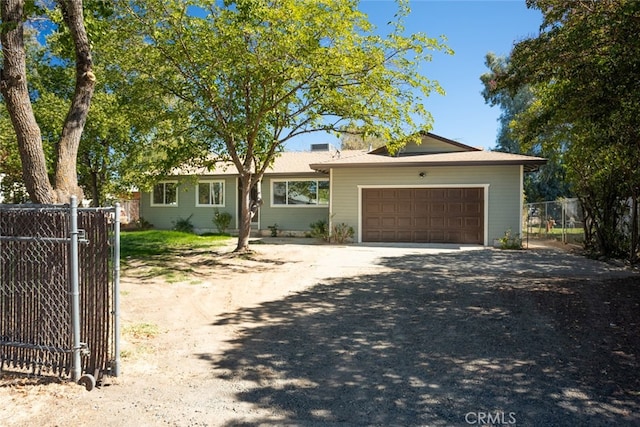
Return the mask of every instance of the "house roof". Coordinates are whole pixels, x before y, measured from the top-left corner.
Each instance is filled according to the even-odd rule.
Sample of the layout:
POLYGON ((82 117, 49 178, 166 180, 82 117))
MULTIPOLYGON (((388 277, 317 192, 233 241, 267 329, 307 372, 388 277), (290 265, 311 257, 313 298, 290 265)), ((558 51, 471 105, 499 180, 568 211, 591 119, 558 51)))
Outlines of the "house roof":
MULTIPOLYGON (((339 151, 335 150, 311 151, 286 151, 281 153, 276 157, 272 166, 266 170, 266 174, 271 176, 276 175, 288 175, 317 174, 318 172, 308 166, 313 163, 320 163, 351 155, 364 153, 362 151, 352 150, 339 151)), ((196 167, 184 167, 174 171, 174 175, 239 175, 236 167, 230 162, 221 163, 214 168, 196 167)))
MULTIPOLYGON (((323 173, 327 173, 333 168, 385 167, 467 166, 516 165, 523 165, 526 171, 533 171, 547 162, 545 158, 491 151, 487 151, 467 145, 430 133, 422 133, 422 144, 407 145, 397 155, 390 155, 387 148, 383 146, 371 151, 355 150, 345 150, 341 151, 333 149, 318 151, 286 151, 279 154, 272 165, 265 173, 270 176, 279 175, 299 175, 323 173)), ((238 175, 235 165, 229 162, 220 165, 213 169, 205 168, 185 167, 175 171, 175 175, 238 175)))
POLYGON ((526 171, 533 171, 548 161, 544 158, 492 151, 487 151, 460 143, 431 133, 422 133, 422 143, 409 145, 404 148, 396 155, 390 155, 385 146, 369 152, 359 152, 348 155, 341 155, 337 158, 310 164, 311 168, 320 172, 327 173, 331 168, 382 167, 402 167, 415 166, 419 167, 436 166, 480 166, 503 165, 523 165, 526 171))
POLYGON ((419 154, 401 156, 391 156, 372 153, 361 153, 351 156, 342 156, 338 159, 310 164, 311 168, 317 171, 327 173, 331 168, 358 167, 399 167, 416 166, 420 167, 433 166, 465 166, 514 165, 523 165, 527 171, 534 171, 541 165, 545 164, 547 160, 543 158, 491 151, 463 151, 459 152, 419 154))

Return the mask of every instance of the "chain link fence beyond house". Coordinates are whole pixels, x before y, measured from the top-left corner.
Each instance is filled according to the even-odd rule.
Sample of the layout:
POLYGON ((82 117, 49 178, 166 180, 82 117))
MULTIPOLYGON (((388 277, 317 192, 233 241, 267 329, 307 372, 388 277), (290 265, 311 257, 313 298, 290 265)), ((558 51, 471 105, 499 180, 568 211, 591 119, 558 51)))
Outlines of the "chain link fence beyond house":
POLYGON ((577 198, 546 202, 530 203, 524 205, 523 219, 523 242, 530 239, 547 240, 556 240, 566 243, 581 244, 584 240, 584 221, 582 209, 577 198))
POLYGON ((85 384, 89 390, 104 374, 118 376, 119 365, 118 318, 119 255, 119 206, 112 208, 78 209, 73 199, 71 205, 59 206, 31 205, 0 205, 0 370, 26 371, 36 375, 51 374, 79 381, 83 378, 91 379, 85 384))

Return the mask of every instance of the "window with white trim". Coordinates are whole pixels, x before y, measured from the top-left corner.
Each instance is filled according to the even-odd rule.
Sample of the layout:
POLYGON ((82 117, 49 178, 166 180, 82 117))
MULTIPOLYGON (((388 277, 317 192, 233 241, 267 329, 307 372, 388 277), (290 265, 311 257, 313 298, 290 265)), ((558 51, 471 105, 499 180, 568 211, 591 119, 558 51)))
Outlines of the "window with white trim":
POLYGON ((196 206, 216 206, 220 207, 224 206, 224 181, 218 180, 220 181, 201 181, 197 184, 196 189, 197 193, 196 206))
POLYGON ((176 181, 168 181, 166 182, 161 182, 154 185, 151 197, 151 206, 178 206, 178 194, 177 189, 178 185, 176 181))
POLYGON ((329 180, 289 180, 287 181, 272 181, 272 204, 275 206, 320 206, 329 204, 329 180))

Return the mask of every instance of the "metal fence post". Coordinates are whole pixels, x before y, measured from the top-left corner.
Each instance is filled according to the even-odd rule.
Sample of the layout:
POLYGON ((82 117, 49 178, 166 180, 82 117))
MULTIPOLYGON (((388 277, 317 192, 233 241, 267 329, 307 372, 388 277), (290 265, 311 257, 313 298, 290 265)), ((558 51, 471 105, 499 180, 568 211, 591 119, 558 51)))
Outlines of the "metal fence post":
POLYGON ((120 203, 115 203, 115 210, 114 233, 114 247, 113 260, 114 264, 113 273, 114 280, 113 285, 113 307, 114 343, 114 355, 113 376, 118 377, 120 372, 120 305, 119 296, 120 274, 120 203))
POLYGON ((73 350, 72 375, 72 381, 79 381, 81 374, 81 359, 80 354, 81 350, 80 335, 80 307, 79 300, 78 247, 78 223, 77 200, 76 196, 71 196, 70 211, 70 258, 69 262, 71 286, 71 293, 72 299, 71 303, 72 319, 73 350))

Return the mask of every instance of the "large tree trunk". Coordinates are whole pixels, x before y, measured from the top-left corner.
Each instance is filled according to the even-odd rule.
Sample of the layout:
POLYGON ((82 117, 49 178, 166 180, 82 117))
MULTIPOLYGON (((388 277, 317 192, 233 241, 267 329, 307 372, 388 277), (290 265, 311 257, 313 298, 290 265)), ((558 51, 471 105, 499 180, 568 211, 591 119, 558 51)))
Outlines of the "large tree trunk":
POLYGON ((240 178, 241 186, 241 205, 239 223, 239 230, 237 247, 233 252, 243 252, 249 250, 249 241, 251 230, 251 192, 252 184, 251 173, 247 174, 241 174, 240 178))
POLYGON ((77 175, 77 155, 81 137, 86 121, 95 85, 96 78, 92 71, 92 61, 89 42, 85 27, 81 0, 58 0, 65 23, 69 29, 75 46, 76 66, 76 82, 75 91, 71 106, 64 123, 58 148, 55 178, 55 189, 58 201, 63 202, 68 201, 71 195, 76 195, 82 200, 82 189, 78 186, 77 175))
POLYGON ((57 152, 55 178, 55 191, 49 180, 40 131, 34 115, 27 86, 26 57, 24 42, 24 0, 0 0, 2 27, 0 39, 3 53, 3 67, 0 77, 0 88, 5 100, 17 138, 22 164, 23 177, 32 202, 40 203, 67 203, 71 195, 75 195, 82 199, 82 191, 78 186, 76 169, 78 148, 86 120, 95 84, 89 42, 85 28, 82 7, 82 0, 58 0, 65 23, 68 27, 75 47, 76 61, 76 83, 74 96, 62 130, 57 152))
POLYGON ((41 133, 33 112, 27 85, 26 72, 26 57, 23 34, 24 0, 2 0, 0 4, 2 24, 0 39, 2 44, 3 60, 3 67, 0 77, 0 89, 4 98, 16 135, 22 164, 23 178, 28 192, 32 201, 36 203, 54 203, 55 195, 47 174, 47 167, 41 137, 41 133))

